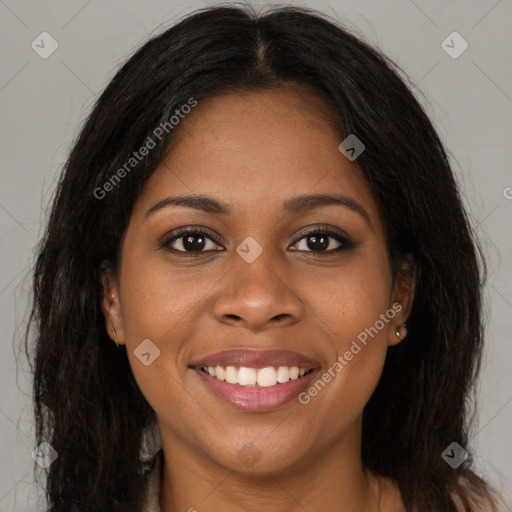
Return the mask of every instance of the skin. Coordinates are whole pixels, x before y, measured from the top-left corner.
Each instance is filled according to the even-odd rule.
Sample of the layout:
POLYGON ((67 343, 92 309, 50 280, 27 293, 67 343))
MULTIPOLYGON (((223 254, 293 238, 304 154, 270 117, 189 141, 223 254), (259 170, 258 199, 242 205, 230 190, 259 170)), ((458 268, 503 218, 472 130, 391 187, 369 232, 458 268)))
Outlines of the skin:
MULTIPOLYGON (((126 345, 131 367, 143 394, 156 412, 165 457, 164 476, 160 499, 163 512, 188 510, 293 512, 297 511, 352 512, 405 510, 396 485, 364 470, 360 456, 362 413, 380 378, 388 346, 401 342, 395 331, 407 318, 414 294, 410 268, 402 262, 405 277, 394 280, 381 218, 370 190, 352 163, 337 149, 343 137, 329 120, 329 108, 320 98, 300 86, 286 86, 277 90, 230 94, 203 100, 177 126, 167 156, 149 180, 136 202, 122 243, 120 265, 116 272, 108 269, 103 273, 103 309, 110 336, 114 327, 118 343, 126 345), (285 349, 296 351, 320 361, 323 374, 363 331, 397 302, 403 307, 307 406, 295 400, 270 412, 240 411, 213 394, 189 366, 193 360, 230 348, 285 349), (307 193, 338 193, 357 201, 367 213, 369 222, 359 213, 342 205, 326 205, 301 213, 283 214, 282 201, 307 193), (230 215, 213 214, 181 206, 168 206, 146 216, 147 210, 169 195, 205 194, 232 206, 230 215), (323 250, 308 246, 303 228, 324 227, 345 231, 356 245, 321 256, 323 250), (201 226, 218 235, 222 243, 207 238, 198 257, 184 251, 183 238, 173 241, 174 252, 160 244, 181 226, 201 226), (133 353, 143 339, 150 339, 162 352, 150 366, 143 365, 133 353), (235 250, 250 235, 264 248, 260 256, 248 264, 235 250), (249 468, 237 453, 247 444, 261 457, 249 468)), ((341 245, 335 238, 330 238, 328 251, 341 245)))

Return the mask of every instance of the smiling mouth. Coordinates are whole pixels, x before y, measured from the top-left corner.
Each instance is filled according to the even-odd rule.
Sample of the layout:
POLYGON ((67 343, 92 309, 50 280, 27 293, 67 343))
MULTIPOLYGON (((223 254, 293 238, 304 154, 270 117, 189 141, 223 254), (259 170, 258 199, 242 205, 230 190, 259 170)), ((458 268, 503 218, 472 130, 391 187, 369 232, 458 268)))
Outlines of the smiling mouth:
POLYGON ((260 368, 228 366, 216 365, 218 366, 204 366, 198 367, 201 371, 220 381, 224 381, 230 384, 234 384, 241 387, 258 388, 266 388, 286 383, 293 380, 297 380, 307 375, 314 370, 310 368, 303 368, 296 366, 281 366, 275 367, 271 366, 260 368))
POLYGON ((191 362, 189 369, 194 371, 202 385, 224 402, 235 408, 249 412, 264 412, 274 410, 294 402, 300 393, 309 387, 312 381, 319 372, 322 365, 320 361, 300 353, 288 350, 278 349, 257 350, 249 348, 241 347, 218 352, 204 356, 191 362))

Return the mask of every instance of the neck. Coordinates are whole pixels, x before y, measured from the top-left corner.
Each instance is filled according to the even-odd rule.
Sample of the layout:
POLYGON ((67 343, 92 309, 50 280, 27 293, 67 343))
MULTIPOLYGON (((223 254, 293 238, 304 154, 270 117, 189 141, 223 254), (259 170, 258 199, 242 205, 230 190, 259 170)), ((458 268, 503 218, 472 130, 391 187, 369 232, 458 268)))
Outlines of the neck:
POLYGON ((307 510, 321 510, 325 512, 373 512, 387 508, 381 508, 381 485, 383 480, 364 470, 360 456, 360 436, 356 428, 351 434, 331 445, 321 454, 316 453, 280 471, 240 472, 223 467, 201 452, 190 450, 184 443, 172 442, 168 436, 162 444, 165 458, 160 499, 161 512, 195 511, 200 512, 205 510, 231 512, 240 510, 274 512, 303 512, 307 510))

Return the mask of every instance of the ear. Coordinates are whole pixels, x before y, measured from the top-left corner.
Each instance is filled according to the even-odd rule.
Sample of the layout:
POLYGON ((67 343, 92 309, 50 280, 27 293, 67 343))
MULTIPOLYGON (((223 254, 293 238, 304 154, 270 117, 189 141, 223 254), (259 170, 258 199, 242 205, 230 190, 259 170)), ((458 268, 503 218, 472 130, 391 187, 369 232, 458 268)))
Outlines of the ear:
POLYGON ((390 346, 399 344, 407 334, 407 329, 403 325, 407 320, 412 309, 413 302, 416 283, 416 268, 414 260, 411 255, 403 257, 399 262, 394 280, 392 292, 392 307, 396 314, 391 324, 388 343, 390 346))
POLYGON ((106 329, 110 338, 119 345, 124 344, 124 338, 122 314, 119 296, 119 289, 117 277, 111 263, 107 262, 102 262, 100 269, 100 278, 102 293, 101 302, 101 306, 105 319, 106 329))

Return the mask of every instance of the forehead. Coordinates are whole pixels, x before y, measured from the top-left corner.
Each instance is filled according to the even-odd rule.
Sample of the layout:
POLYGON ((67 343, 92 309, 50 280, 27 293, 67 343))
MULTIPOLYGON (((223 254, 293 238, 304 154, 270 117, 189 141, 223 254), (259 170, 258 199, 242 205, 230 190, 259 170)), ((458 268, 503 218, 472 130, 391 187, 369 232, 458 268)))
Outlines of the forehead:
POLYGON ((146 206, 168 195, 185 194, 207 194, 233 205, 233 211, 250 208, 253 213, 263 214, 271 205, 281 205, 288 198, 307 193, 339 193, 352 196, 364 204, 370 215, 378 215, 369 189, 354 162, 350 162, 338 149, 343 136, 334 123, 331 107, 317 95, 302 87, 288 87, 279 89, 226 94, 202 100, 174 129, 166 156, 148 182, 140 200, 146 206))

